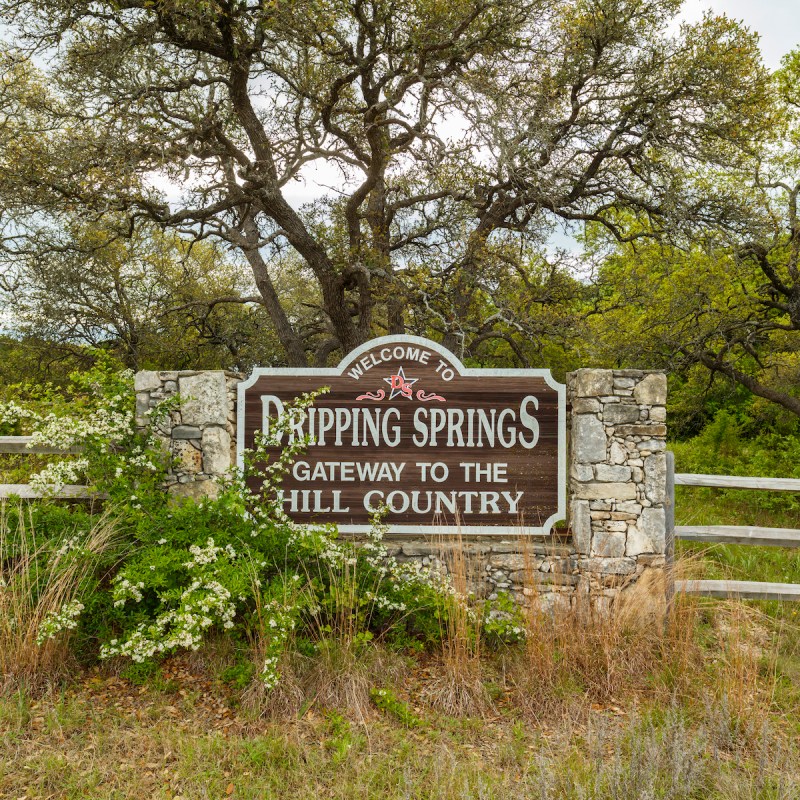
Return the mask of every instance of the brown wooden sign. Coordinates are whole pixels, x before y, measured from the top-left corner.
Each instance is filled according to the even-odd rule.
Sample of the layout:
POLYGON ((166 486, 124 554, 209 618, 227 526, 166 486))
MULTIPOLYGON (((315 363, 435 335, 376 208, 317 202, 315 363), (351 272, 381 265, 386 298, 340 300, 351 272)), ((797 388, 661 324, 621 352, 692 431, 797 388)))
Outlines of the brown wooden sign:
POLYGON ((565 426, 565 387, 552 380, 549 370, 513 369, 467 369, 451 352, 430 340, 409 336, 390 336, 372 340, 349 354, 335 369, 257 369, 238 388, 238 443, 240 468, 244 449, 253 449, 255 432, 268 429, 287 404, 303 392, 330 387, 283 438, 284 443, 309 434, 314 442, 295 461, 283 485, 283 506, 291 519, 299 523, 335 523, 345 534, 367 531, 373 511, 385 506, 390 533, 430 533, 547 534, 554 522, 565 517, 566 467, 565 426))

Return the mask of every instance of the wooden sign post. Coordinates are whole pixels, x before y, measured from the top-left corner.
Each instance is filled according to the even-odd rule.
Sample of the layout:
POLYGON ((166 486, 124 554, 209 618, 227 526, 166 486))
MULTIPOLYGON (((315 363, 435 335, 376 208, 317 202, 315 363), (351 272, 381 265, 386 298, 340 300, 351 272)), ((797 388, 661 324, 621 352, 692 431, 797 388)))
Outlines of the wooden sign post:
POLYGON ((343 533, 365 533, 375 510, 385 506, 390 533, 450 534, 455 532, 512 535, 549 533, 554 522, 565 517, 566 486, 565 387, 553 381, 548 369, 468 369, 447 349, 427 339, 410 336, 387 336, 369 342, 353 351, 334 369, 257 369, 238 388, 238 456, 241 469, 244 449, 253 449, 255 432, 268 431, 276 416, 299 394, 328 386, 329 390, 284 437, 284 442, 310 434, 314 442, 295 462, 283 485, 284 510, 297 523, 335 523, 343 533))

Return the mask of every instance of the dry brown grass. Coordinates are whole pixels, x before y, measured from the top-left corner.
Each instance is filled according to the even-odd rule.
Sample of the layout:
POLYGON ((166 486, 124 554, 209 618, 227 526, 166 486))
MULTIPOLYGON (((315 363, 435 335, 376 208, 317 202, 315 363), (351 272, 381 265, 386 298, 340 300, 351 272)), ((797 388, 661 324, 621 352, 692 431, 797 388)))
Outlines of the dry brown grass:
POLYGON ((77 599, 81 586, 95 568, 97 557, 114 544, 117 536, 116 527, 108 512, 97 518, 87 533, 72 531, 64 536, 65 541, 72 535, 78 537, 79 557, 72 550, 52 549, 52 541, 37 534, 30 508, 22 504, 15 509, 13 524, 6 502, 0 505, 0 689, 6 690, 21 686, 36 690, 68 673, 72 658, 69 647, 70 631, 64 631, 53 638, 37 643, 40 626, 49 615, 58 612, 65 604, 77 599))
MULTIPOLYGON (((650 699, 667 704, 676 700, 706 704, 710 696, 733 726, 755 733, 764 722, 770 708, 776 683, 776 646, 768 631, 769 621, 759 610, 740 602, 712 602, 682 594, 674 596, 665 616, 641 612, 652 606, 652 584, 635 584, 624 591, 623 600, 609 605, 592 605, 586 593, 576 593, 571 602, 560 604, 546 601, 546 595, 537 595, 531 578, 532 595, 530 605, 525 609, 526 637, 524 652, 511 673, 519 702, 529 716, 542 719, 553 713, 583 713, 593 704, 608 706, 650 699)), ((694 567, 694 558, 689 565, 678 563, 674 570, 680 574, 694 567)))
POLYGON ((764 616, 759 609, 738 601, 729 601, 715 604, 713 617, 714 643, 712 647, 717 653, 714 665, 715 679, 711 693, 723 724, 717 727, 724 739, 743 738, 754 741, 761 735, 763 727, 769 723, 777 688, 777 672, 778 648, 769 629, 773 627, 774 621, 764 616))
MULTIPOLYGON (((325 572, 317 577, 329 586, 330 598, 323 609, 314 596, 301 596, 310 589, 295 590, 289 583, 278 603, 288 607, 305 608, 316 650, 312 657, 299 654, 292 634, 285 641, 278 667, 280 679, 276 687, 268 689, 257 674, 245 692, 244 702, 252 712, 265 719, 284 719, 297 716, 305 708, 315 707, 331 709, 363 722, 372 712, 370 692, 375 686, 398 680, 404 669, 403 660, 372 639, 368 623, 375 609, 374 601, 365 603, 365 595, 378 596, 380 578, 359 570, 359 564, 353 558, 319 566, 325 572)), ((267 622, 269 610, 256 581, 258 572, 253 569, 256 624, 251 634, 252 659, 259 672, 274 632, 267 622)))
MULTIPOLYGON (((257 675, 252 679, 242 694, 242 705, 250 713, 260 718, 270 720, 283 720, 297 717, 303 705, 305 694, 296 671, 291 655, 287 654, 279 660, 278 669, 281 677, 277 686, 269 689, 257 675)), ((257 647, 253 654, 257 664, 260 657, 257 647)))
POLYGON ((317 642, 317 653, 306 661, 301 679, 308 705, 334 710, 363 723, 372 713, 370 690, 374 687, 398 683, 404 671, 404 665, 400 657, 374 642, 343 641, 335 638, 324 638, 317 642))
POLYGON ((599 602, 584 591, 561 597, 537 593, 533 572, 529 571, 528 589, 530 602, 524 610, 526 637, 524 656, 516 665, 514 680, 520 701, 530 716, 539 717, 596 703, 612 704, 636 691, 651 691, 657 686, 670 693, 681 692, 696 674, 703 655, 696 639, 698 604, 694 598, 676 597, 670 606, 665 623, 652 596, 661 589, 648 581, 641 581, 626 589, 620 602, 608 603, 602 595, 599 602))
POLYGON ((441 633, 442 639, 442 658, 441 671, 426 687, 425 696, 431 707, 454 716, 475 716, 484 715, 492 710, 492 704, 484 682, 484 666, 481 616, 470 595, 470 586, 474 585, 475 562, 465 551, 461 536, 457 535, 453 540, 455 547, 442 550, 446 560, 452 591, 441 633))

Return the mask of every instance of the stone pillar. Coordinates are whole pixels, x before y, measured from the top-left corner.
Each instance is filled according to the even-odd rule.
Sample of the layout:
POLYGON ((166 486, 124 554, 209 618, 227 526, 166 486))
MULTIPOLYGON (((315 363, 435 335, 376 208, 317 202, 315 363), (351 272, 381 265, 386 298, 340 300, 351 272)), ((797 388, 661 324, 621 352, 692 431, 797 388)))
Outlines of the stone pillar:
POLYGON ((154 430, 174 459, 168 474, 167 487, 170 493, 176 496, 196 499, 217 496, 219 486, 213 479, 224 475, 235 463, 236 418, 235 413, 236 388, 241 376, 223 371, 188 371, 140 371, 135 376, 136 406, 136 425, 143 429, 150 425, 149 412, 164 400, 178 393, 181 403, 154 430))
POLYGON ((569 453, 570 518, 574 549, 580 560, 581 571, 588 576, 591 586, 610 598, 622 587, 644 579, 646 584, 652 584, 654 597, 663 591, 663 571, 665 562, 666 504, 666 377, 664 373, 635 370, 581 369, 567 376, 568 402, 571 406, 571 435, 569 453))

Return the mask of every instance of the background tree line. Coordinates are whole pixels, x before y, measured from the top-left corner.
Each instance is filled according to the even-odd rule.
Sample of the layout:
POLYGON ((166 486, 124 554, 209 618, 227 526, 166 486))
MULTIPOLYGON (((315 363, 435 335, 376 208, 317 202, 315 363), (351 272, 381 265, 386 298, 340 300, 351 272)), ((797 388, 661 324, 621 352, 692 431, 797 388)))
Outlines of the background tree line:
POLYGON ((0 0, 7 33, 0 63, 0 284, 4 299, 3 380, 55 375, 87 357, 82 345, 105 346, 131 367, 226 367, 245 371, 256 363, 315 365, 335 363, 352 347, 378 334, 407 332, 435 337, 471 364, 552 367, 557 374, 585 364, 669 368, 680 425, 694 432, 721 407, 737 407, 749 418, 793 429, 800 413, 800 223, 797 218, 800 55, 791 53, 774 76, 762 67, 756 37, 726 17, 707 15, 699 24, 670 27, 681 5, 673 0, 411 0, 307 0, 283 3, 180 0, 118 0, 88 4, 74 0, 0 0), (554 253, 551 242, 565 224, 579 237, 581 252, 554 253), (297 202, 297 182, 316 180, 318 191, 297 202))

